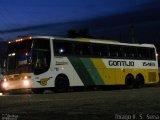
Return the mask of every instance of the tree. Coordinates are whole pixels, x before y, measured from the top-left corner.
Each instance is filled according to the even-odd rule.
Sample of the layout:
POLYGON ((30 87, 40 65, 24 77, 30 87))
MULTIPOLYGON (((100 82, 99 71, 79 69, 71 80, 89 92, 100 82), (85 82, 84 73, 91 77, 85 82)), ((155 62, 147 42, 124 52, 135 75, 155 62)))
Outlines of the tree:
POLYGON ((77 30, 78 31, 71 29, 72 30, 68 30, 67 35, 67 37, 71 38, 82 37, 86 38, 91 37, 89 34, 89 30, 86 28, 81 29, 77 30))

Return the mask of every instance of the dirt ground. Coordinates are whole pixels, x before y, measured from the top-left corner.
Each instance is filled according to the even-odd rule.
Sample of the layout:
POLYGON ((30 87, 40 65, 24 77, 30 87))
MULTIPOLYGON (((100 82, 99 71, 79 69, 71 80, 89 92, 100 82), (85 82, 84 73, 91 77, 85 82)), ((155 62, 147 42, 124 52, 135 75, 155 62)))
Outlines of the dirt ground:
POLYGON ((0 96, 0 119, 5 120, 62 120, 139 120, 137 119, 144 120, 151 120, 160 119, 160 87, 146 87, 141 89, 121 90, 115 90, 95 91, 75 92, 63 93, 33 94, 6 95, 0 96))

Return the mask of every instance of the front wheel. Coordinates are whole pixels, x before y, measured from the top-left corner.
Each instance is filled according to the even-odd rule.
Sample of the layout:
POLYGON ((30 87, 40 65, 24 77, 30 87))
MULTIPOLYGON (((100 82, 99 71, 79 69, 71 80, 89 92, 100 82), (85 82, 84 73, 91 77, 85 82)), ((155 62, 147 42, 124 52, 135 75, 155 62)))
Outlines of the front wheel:
POLYGON ((64 92, 68 92, 69 86, 69 82, 67 78, 62 76, 60 76, 56 78, 55 83, 55 92, 59 92, 57 93, 64 92))

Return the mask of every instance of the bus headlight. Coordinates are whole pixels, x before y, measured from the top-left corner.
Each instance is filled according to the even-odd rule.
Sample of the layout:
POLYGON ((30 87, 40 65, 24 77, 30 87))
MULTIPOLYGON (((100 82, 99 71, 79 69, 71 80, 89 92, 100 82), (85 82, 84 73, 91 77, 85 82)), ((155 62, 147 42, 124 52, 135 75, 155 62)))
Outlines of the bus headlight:
POLYGON ((24 86, 28 87, 30 84, 29 80, 24 80, 23 83, 24 86))
POLYGON ((3 82, 2 85, 2 86, 5 90, 8 86, 8 82, 3 82))

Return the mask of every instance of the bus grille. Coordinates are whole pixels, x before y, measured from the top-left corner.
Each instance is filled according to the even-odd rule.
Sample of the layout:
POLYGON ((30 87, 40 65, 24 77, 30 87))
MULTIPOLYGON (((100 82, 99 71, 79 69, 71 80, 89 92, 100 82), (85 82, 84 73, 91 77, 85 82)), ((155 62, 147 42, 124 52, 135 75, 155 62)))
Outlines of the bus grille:
POLYGON ((149 72, 148 75, 149 82, 155 82, 156 80, 156 72, 149 72))

